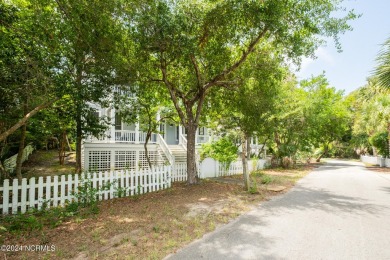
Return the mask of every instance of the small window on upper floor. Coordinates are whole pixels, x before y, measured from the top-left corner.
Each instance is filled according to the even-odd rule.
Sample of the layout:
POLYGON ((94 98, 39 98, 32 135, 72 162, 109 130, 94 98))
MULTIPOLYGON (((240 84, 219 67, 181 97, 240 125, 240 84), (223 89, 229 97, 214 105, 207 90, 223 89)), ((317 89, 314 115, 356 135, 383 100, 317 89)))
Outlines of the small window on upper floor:
POLYGON ((122 120, 120 115, 119 114, 115 114, 115 130, 122 130, 122 120))
POLYGON ((199 127, 198 132, 199 135, 205 135, 205 127, 199 127))
POLYGON ((92 113, 95 118, 99 119, 100 117, 100 112, 98 111, 93 111, 92 113))

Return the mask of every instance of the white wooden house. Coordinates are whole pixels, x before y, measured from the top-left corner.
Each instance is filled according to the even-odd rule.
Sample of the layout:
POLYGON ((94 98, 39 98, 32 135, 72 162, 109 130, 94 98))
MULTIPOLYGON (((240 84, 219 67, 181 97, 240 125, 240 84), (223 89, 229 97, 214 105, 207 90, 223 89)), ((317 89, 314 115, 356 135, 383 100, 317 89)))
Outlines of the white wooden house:
MULTIPOLYGON (((92 105, 97 111, 97 116, 101 117, 104 116, 108 117, 111 121, 109 128, 101 138, 89 137, 83 140, 83 163, 83 169, 88 170, 97 170, 102 171, 124 169, 144 168, 148 166, 145 154, 144 145, 147 134, 140 130, 139 124, 126 124, 116 112, 114 108, 102 108, 96 105, 92 105)), ((167 123, 163 123, 160 127, 160 133, 154 133, 148 143, 148 151, 151 161, 156 165, 160 165, 178 163, 186 161, 186 151, 187 141, 184 127, 167 123)), ((197 132, 196 139, 197 148, 201 148, 201 144, 211 141, 212 137, 211 132, 205 127, 200 127, 197 132)))
MULTIPOLYGON (((88 104, 92 107, 96 109, 97 117, 107 117, 110 121, 108 129, 100 138, 90 136, 83 140, 82 151, 82 166, 84 170, 104 171, 126 169, 136 169, 148 167, 144 146, 146 140, 146 134, 140 130, 139 124, 128 124, 123 121, 114 107, 104 108, 95 104, 88 104)), ((154 165, 158 166, 170 164, 186 162, 186 157, 187 141, 184 127, 165 122, 161 124, 159 133, 153 133, 147 145, 149 157, 154 165)), ((202 144, 209 142, 218 137, 213 135, 211 130, 206 127, 199 127, 196 134, 196 150, 200 149, 202 144)), ((257 143, 257 139, 252 138, 251 143, 252 153, 256 153, 262 148, 257 143)), ((125 95, 135 96, 128 92, 115 87, 115 92, 125 95)))

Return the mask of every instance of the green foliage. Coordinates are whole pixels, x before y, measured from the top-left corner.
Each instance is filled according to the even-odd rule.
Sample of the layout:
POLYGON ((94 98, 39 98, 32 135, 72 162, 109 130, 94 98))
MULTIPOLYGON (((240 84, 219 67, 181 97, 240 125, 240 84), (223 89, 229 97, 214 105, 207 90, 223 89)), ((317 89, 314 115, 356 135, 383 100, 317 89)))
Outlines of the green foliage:
POLYGON ((381 132, 375 134, 369 138, 369 142, 375 147, 377 148, 378 152, 378 154, 384 157, 388 157, 389 155, 389 145, 388 132, 381 132))
POLYGON ((274 181, 273 177, 269 175, 260 170, 258 170, 251 173, 251 176, 253 180, 253 182, 256 182, 256 179, 260 179, 260 183, 265 185, 269 184, 274 181))
POLYGON ((41 230, 43 226, 42 222, 36 217, 37 216, 26 214, 27 215, 22 214, 17 214, 19 215, 4 217, 3 222, 5 224, 6 228, 9 232, 17 232, 22 230, 32 232, 30 231, 41 230))
POLYGON ((390 89, 390 65, 389 67, 390 61, 390 38, 388 38, 383 45, 382 49, 379 54, 377 58, 378 65, 375 72, 377 77, 378 77, 378 84, 383 87, 386 88, 390 89))
POLYGON ((248 190, 249 193, 251 194, 255 194, 259 193, 258 191, 256 178, 252 178, 251 182, 249 183, 251 184, 248 190))
POLYGON ((48 226, 52 228, 56 227, 71 217, 75 215, 79 214, 78 208, 80 204, 73 202, 68 204, 64 207, 59 207, 47 209, 46 203, 43 203, 41 210, 32 210, 24 214, 20 213, 16 215, 5 216, 1 220, 7 232, 17 233, 22 232, 35 232, 41 230, 44 226, 48 226))
POLYGON ((206 158, 206 157, 210 157, 220 162, 226 164, 228 168, 230 164, 230 163, 236 160, 237 158, 238 149, 237 147, 233 142, 232 138, 230 137, 225 136, 211 143, 208 143, 202 144, 202 149, 200 153, 201 159, 202 160, 206 158))
POLYGON ((86 208, 88 209, 90 213, 96 214, 99 212, 98 203, 98 199, 100 194, 105 191, 110 190, 110 188, 116 183, 107 182, 103 185, 96 188, 93 187, 91 178, 93 174, 89 173, 83 173, 82 175, 80 184, 76 193, 75 191, 73 194, 76 198, 77 203, 79 207, 86 208))
POLYGON ((385 137, 385 131, 389 137, 390 131, 390 90, 382 87, 379 83, 377 77, 372 77, 368 79, 367 84, 349 95, 351 110, 354 110, 353 123, 353 129, 351 141, 355 148, 363 153, 370 151, 370 146, 375 142, 382 154, 386 154, 382 145, 380 144, 385 137))
POLYGON ((102 192, 110 189, 115 183, 107 183, 98 189, 92 187, 92 183, 89 174, 84 174, 82 179, 78 188, 78 192, 73 194, 76 198, 76 200, 66 203, 65 207, 47 208, 48 201, 44 201, 42 204, 41 210, 33 210, 24 214, 19 214, 12 216, 4 216, 1 220, 7 232, 30 232, 40 230, 45 226, 48 226, 52 228, 56 227, 68 219, 74 216, 80 215, 87 218, 91 214, 96 214, 99 212, 98 203, 98 195, 102 192))
POLYGON ((310 80, 301 82, 301 86, 308 90, 307 93, 307 104, 305 108, 305 116, 307 119, 309 125, 308 134, 312 136, 314 144, 325 144, 341 139, 345 134, 348 129, 349 117, 348 111, 343 99, 343 91, 336 91, 335 87, 330 87, 324 75, 319 75, 321 76, 311 78, 310 80))
MULTIPOLYGON (((131 34, 129 38, 133 40, 132 51, 135 55, 133 67, 139 76, 139 81, 154 81, 167 90, 183 125, 187 130, 187 136, 194 139, 196 129, 199 125, 203 107, 214 105, 210 94, 224 90, 234 90, 242 87, 240 73, 235 74, 252 55, 260 61, 264 58, 277 57, 282 61, 299 63, 302 56, 312 56, 316 48, 322 43, 322 36, 334 38, 337 47, 340 47, 338 43, 338 34, 350 30, 348 21, 357 18, 353 11, 340 15, 333 15, 338 11, 343 12, 340 1, 326 0, 302 0, 282 1, 278 0, 260 1, 185 1, 149 0, 136 3, 125 9, 126 17, 124 25, 131 34), (268 55, 270 46, 277 50, 268 55)), ((195 158, 189 158, 188 172, 189 182, 195 181, 195 158)), ((270 71, 268 66, 257 66, 257 72, 270 71)), ((195 150, 194 140, 190 140, 188 150, 195 150)), ((254 101, 261 96, 252 96, 254 101)), ((249 116, 247 121, 251 122, 249 116)))
POLYGON ((265 173, 260 170, 258 170, 253 172, 250 174, 254 177, 261 177, 265 175, 265 173))
POLYGON ((264 184, 270 184, 273 180, 273 178, 271 176, 267 175, 263 175, 261 178, 261 183, 264 184))

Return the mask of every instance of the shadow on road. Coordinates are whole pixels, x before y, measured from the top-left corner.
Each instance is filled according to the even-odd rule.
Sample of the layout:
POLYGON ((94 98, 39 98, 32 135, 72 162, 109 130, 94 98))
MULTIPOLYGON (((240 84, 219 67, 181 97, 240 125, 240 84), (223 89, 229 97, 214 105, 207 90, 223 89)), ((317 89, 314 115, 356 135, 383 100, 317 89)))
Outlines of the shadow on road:
MULTIPOLYGON (((339 216, 342 218, 350 219, 364 217, 371 215, 377 216, 381 214, 390 207, 384 205, 376 204, 372 201, 358 196, 350 196, 341 194, 324 188, 316 187, 316 183, 305 182, 305 184, 299 184, 287 193, 270 201, 263 204, 257 209, 247 214, 242 216, 237 220, 225 226, 217 232, 212 233, 197 242, 190 247, 183 250, 172 256, 172 259, 276 259, 285 259, 284 254, 271 253, 279 241, 283 239, 284 234, 283 230, 279 235, 270 235, 269 229, 270 225, 275 225, 274 229, 279 227, 275 223, 285 223, 285 221, 290 221, 292 225, 301 223, 306 215, 317 218, 318 224, 327 214, 339 216), (281 222, 281 216, 287 218, 281 222), (288 220, 289 216, 293 217, 288 220)), ((358 169, 363 167, 362 163, 347 161, 332 160, 314 171, 332 170, 344 168, 358 169)), ((390 194, 390 187, 383 187, 382 190, 390 194)), ((280 229, 287 228, 289 224, 281 224, 280 229)), ((335 182, 340 181, 340 179, 335 179, 335 182)), ((318 178, 314 174, 312 178, 318 178)))
POLYGON ((351 161, 335 160, 328 160, 325 164, 314 170, 316 171, 333 170, 352 167, 356 168, 360 167, 364 167, 363 166, 360 162, 351 161))
POLYGON ((382 187, 381 190, 390 194, 390 187, 382 187))
MULTIPOLYGON (((274 203, 263 205, 268 208, 270 214, 274 214, 276 210, 280 215, 281 211, 294 209, 307 211, 310 210, 322 210, 326 212, 332 212, 340 215, 353 213, 353 215, 371 214, 375 215, 383 211, 383 209, 388 207, 381 205, 373 204, 361 198, 338 195, 323 189, 320 190, 303 187, 298 186, 274 203)), ((388 188, 387 192, 390 192, 390 188, 388 188)))

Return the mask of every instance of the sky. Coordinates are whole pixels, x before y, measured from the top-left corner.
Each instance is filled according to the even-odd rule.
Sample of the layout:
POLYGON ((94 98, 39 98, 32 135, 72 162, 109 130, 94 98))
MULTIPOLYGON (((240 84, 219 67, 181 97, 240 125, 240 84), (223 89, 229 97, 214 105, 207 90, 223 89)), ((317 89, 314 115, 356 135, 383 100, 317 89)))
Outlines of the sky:
POLYGON ((376 65, 376 58, 381 48, 381 46, 390 36, 390 0, 345 0, 343 5, 349 9, 353 9, 359 14, 363 15, 356 20, 349 22, 353 29, 340 36, 340 42, 342 46, 342 52, 338 53, 335 47, 333 40, 329 39, 327 45, 319 48, 316 53, 317 59, 313 60, 308 58, 303 59, 300 71, 296 73, 299 80, 306 79, 320 74, 324 71, 330 85, 338 89, 345 90, 345 95, 365 84, 367 77, 371 76, 376 65))

